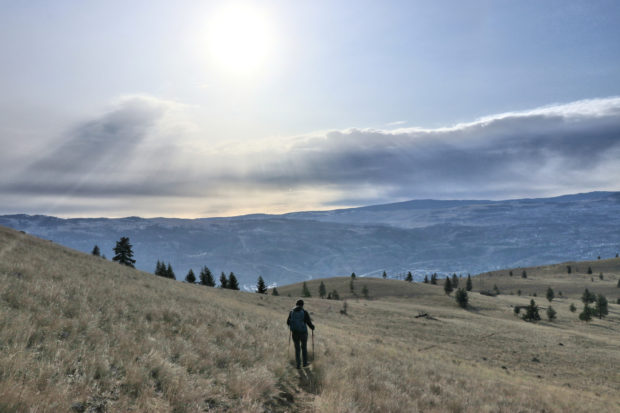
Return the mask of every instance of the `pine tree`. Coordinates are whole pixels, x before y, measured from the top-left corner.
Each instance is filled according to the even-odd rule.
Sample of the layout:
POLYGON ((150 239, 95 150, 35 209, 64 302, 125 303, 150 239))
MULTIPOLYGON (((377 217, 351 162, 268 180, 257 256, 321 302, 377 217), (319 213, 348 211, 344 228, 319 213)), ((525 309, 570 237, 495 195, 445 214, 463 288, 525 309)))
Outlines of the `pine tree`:
POLYGON ((409 271, 407 274, 406 278, 404 279, 408 282, 412 282, 413 280, 412 273, 409 271))
POLYGON ((430 284, 435 285, 437 285, 437 273, 434 273, 431 275, 430 284))
POLYGON ((199 276, 200 278, 200 284, 205 286, 214 287, 215 285, 215 281, 212 274, 210 270, 207 266, 204 266, 201 271, 199 276))
POLYGON ((91 254, 95 256, 100 257, 101 253, 100 255, 100 250, 98 246, 96 245, 95 245, 91 253, 91 254))
MULTIPOLYGON (((427 284, 429 283, 429 280, 428 275, 425 275, 424 280, 423 282, 427 284)), ((619 288, 620 286, 620 279, 619 281, 619 288)))
POLYGON ((165 267, 164 263, 158 260, 156 266, 156 268, 154 274, 158 276, 165 276, 165 267))
POLYGON ((355 279, 356 277, 356 276, 355 272, 353 272, 350 277, 352 278, 350 279, 355 279))
POLYGON ((352 278, 350 281, 350 290, 353 294, 354 292, 354 281, 352 278))
POLYGON ((456 291, 455 296, 455 298, 459 306, 463 308, 467 308, 468 302, 468 295, 466 290, 462 288, 460 288, 456 291))
POLYGON ((596 315, 601 319, 605 316, 608 315, 608 303, 607 299, 603 295, 599 294, 598 293, 595 304, 595 308, 594 310, 596 315))
POLYGON ((120 241, 117 241, 114 249, 115 255, 113 258, 113 261, 117 261, 121 264, 134 268, 136 260, 132 259, 133 256, 132 245, 131 245, 128 237, 121 237, 120 241))
POLYGON ((451 282, 453 289, 456 289, 458 286, 459 281, 457 276, 456 273, 453 273, 452 277, 451 282))
POLYGON ((387 277, 387 275, 386 271, 383 271, 382 277, 384 278, 382 279, 386 279, 387 277))
POLYGON ((366 285, 364 285, 362 289, 362 294, 364 298, 368 299, 369 297, 369 291, 366 285))
POLYGON ((617 288, 620 288, 620 278, 617 283, 617 288))
POLYGON ((279 293, 276 287, 274 287, 272 291, 272 296, 279 296, 279 293))
POLYGON ((509 274, 512 278, 513 274, 513 271, 511 270, 510 269, 509 274))
POLYGON ((230 272, 228 280, 228 288, 232 290, 238 290, 240 289, 239 286, 237 279, 233 272, 230 272))
POLYGON ((586 304, 585 303, 583 311, 579 314, 579 319, 587 322, 591 320, 592 316, 592 312, 593 310, 586 304))
POLYGON ((527 274, 526 270, 523 270, 522 273, 522 278, 527 278, 527 274))
POLYGON ((549 321, 553 321, 556 317, 557 313, 553 308, 554 307, 549 306, 547 309, 546 313, 549 321))
POLYGON ((589 265, 587 272, 588 275, 591 275, 592 274, 592 270, 590 266, 589 265))
POLYGON ((326 294, 326 287, 322 280, 319 287, 319 295, 321 299, 325 298, 326 294))
POLYGON ((260 294, 266 294, 267 292, 267 288, 263 279, 262 276, 260 276, 258 277, 257 286, 257 290, 256 292, 260 294))
POLYGON ((176 280, 176 277, 174 272, 172 268, 170 263, 168 263, 165 273, 165 277, 176 280))
POLYGON ((448 296, 453 291, 452 284, 449 277, 446 277, 444 281, 444 291, 448 296))
POLYGON ((538 311, 538 307, 533 299, 531 299, 530 303, 526 308, 526 313, 522 316, 523 320, 530 322, 535 322, 540 320, 541 318, 538 311))
POLYGON ((337 300, 341 299, 340 298, 338 293, 337 290, 333 290, 331 294, 332 298, 332 299, 337 300))
POLYGON ((311 297, 311 294, 309 290, 305 281, 304 280, 302 287, 302 291, 301 295, 304 297, 311 297))
POLYGON ((468 274, 466 284, 466 291, 472 291, 473 286, 470 274, 468 274))
POLYGON ((570 265, 568 265, 567 268, 567 273, 570 274, 572 273, 572 269, 570 265))
POLYGON ((220 288, 224 289, 228 289, 228 279, 225 273, 223 272, 222 271, 220 278, 220 288))
POLYGON ((574 313, 576 311, 576 307, 572 302, 570 306, 569 305, 569 310, 574 313))
POLYGON ((190 269, 187 274, 185 278, 185 282, 192 284, 195 284, 196 280, 195 274, 194 273, 192 269, 190 269))
POLYGON ((596 298, 595 294, 592 293, 586 288, 581 298, 582 302, 586 305, 595 302, 596 298))
POLYGON ((546 293, 546 297, 549 302, 553 302, 552 301, 555 297, 555 295, 553 289, 549 286, 546 293))

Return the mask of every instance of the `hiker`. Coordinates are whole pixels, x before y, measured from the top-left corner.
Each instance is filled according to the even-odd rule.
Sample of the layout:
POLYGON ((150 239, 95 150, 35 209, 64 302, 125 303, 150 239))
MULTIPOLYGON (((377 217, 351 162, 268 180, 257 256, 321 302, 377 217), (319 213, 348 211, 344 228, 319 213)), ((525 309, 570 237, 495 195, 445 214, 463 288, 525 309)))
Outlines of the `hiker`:
POLYGON ((307 347, 308 331, 306 325, 307 325, 314 331, 315 327, 312 322, 308 312, 303 309, 304 301, 300 299, 296 303, 296 307, 290 311, 287 321, 291 331, 294 343, 296 364, 297 369, 300 369, 300 346, 303 358, 303 367, 308 367, 307 347))

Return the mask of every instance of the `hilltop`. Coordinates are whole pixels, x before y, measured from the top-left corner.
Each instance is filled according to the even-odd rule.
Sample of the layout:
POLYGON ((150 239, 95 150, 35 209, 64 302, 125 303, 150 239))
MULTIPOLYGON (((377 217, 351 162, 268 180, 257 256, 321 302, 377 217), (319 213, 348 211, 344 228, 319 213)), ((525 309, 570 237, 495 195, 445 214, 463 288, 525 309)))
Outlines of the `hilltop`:
POLYGON ((122 237, 129 237, 133 245, 138 268, 152 273, 158 260, 171 263, 178 278, 183 278, 191 267, 196 273, 205 264, 216 274, 234 272, 242 285, 250 289, 260 274, 270 284, 284 285, 307 279, 337 275, 346 276, 352 273, 377 277, 385 270, 392 276, 410 271, 418 282, 428 273, 477 273, 513 267, 538 265, 573 260, 614 257, 620 250, 617 234, 620 230, 620 192, 595 192, 550 198, 495 201, 475 200, 448 201, 417 200, 398 203, 328 211, 292 213, 281 215, 257 215, 221 218, 189 219, 131 217, 118 219, 95 218, 63 219, 46 216, 10 215, 0 216, 0 224, 35 235, 84 252, 90 252, 96 244, 109 257, 116 242, 122 237))
MULTIPOLYGON (((474 278, 474 290, 492 279, 501 290, 515 289, 508 282, 525 282, 541 293, 557 278, 562 279, 564 296, 551 302, 559 316, 555 322, 526 323, 513 314, 513 305, 526 305, 532 297, 504 294, 494 297, 470 293, 470 308, 463 310, 438 286, 394 280, 360 278, 354 282, 356 289, 369 282, 371 299, 347 299, 347 314, 342 313, 344 302, 308 297, 306 306, 316 323, 315 360, 310 370, 295 371, 292 367, 292 355, 287 357, 288 333, 284 323, 299 286, 279 287, 282 295, 277 297, 216 289, 170 281, 9 229, 0 227, 0 411, 35 412, 77 411, 196 412, 202 411, 439 412, 540 411, 551 412, 617 411, 620 407, 620 375, 620 339, 616 331, 620 322, 620 306, 615 304, 620 292, 616 285, 620 276, 618 260, 600 260, 605 267, 604 280, 592 281, 579 274, 576 279, 594 284, 609 295, 609 317, 581 323, 568 308, 573 301, 579 308, 579 286, 571 290, 561 271, 564 265, 528 270, 528 278, 521 281, 501 271, 474 278)), ((328 289, 340 282, 348 288, 348 278, 325 279, 328 289)), ((548 305, 539 292, 536 300, 543 308, 548 305)))

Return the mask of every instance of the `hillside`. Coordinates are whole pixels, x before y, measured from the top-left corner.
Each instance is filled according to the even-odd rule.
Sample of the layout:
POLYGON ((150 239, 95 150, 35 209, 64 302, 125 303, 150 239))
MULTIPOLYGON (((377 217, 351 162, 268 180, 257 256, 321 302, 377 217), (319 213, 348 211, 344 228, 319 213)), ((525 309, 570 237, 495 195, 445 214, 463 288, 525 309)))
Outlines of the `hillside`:
MULTIPOLYGON (((437 286, 393 280, 359 279, 356 288, 368 281, 372 300, 348 299, 346 315, 341 313, 343 302, 308 298, 306 306, 316 323, 315 344, 316 358, 310 370, 295 371, 287 354, 288 334, 284 321, 295 299, 221 290, 171 281, 131 269, 0 226, 0 411, 17 412, 87 411, 92 412, 308 411, 331 412, 513 412, 617 411, 620 407, 620 339, 617 333, 620 311, 612 285, 620 276, 614 260, 606 261, 604 290, 609 292, 610 316, 583 324, 567 307, 575 300, 570 289, 552 303, 558 312, 558 321, 533 324, 515 318, 511 305, 526 305, 531 297, 504 294, 494 297, 471 293, 469 310, 462 310, 437 286), (414 317, 424 311, 429 317, 414 317)), ((541 292, 558 273, 542 274, 526 279, 541 292)), ((514 276, 489 274, 479 280, 514 280, 514 276)), ((329 288, 339 282, 347 286, 348 278, 324 280, 329 288)))
POLYGON ((614 257, 620 250, 617 234, 620 230, 620 192, 596 192, 552 198, 493 201, 441 201, 423 200, 330 211, 201 219, 140 218, 134 217, 115 219, 63 219, 46 216, 10 215, 0 216, 0 224, 35 235, 84 252, 90 252, 95 244, 109 257, 115 244, 123 236, 129 237, 133 245, 138 268, 152 273, 158 260, 170 263, 181 280, 191 267, 196 273, 205 264, 216 274, 233 271, 244 286, 251 288, 260 274, 269 284, 284 285, 308 279, 351 274, 378 276, 385 270, 394 278, 410 270, 418 281, 427 273, 477 273, 512 267, 537 265, 573 260, 614 257))

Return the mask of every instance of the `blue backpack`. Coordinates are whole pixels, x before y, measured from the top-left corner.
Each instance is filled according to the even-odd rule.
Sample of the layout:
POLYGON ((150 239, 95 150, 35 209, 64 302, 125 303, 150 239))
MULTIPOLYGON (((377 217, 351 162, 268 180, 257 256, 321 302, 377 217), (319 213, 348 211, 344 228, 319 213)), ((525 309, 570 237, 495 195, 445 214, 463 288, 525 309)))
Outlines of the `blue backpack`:
POLYGON ((298 311, 292 310, 290 314, 290 327, 291 331, 299 333, 307 333, 307 329, 305 321, 305 311, 303 310, 298 311))

